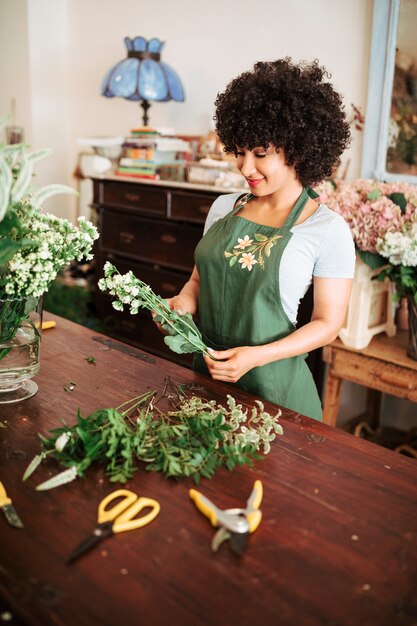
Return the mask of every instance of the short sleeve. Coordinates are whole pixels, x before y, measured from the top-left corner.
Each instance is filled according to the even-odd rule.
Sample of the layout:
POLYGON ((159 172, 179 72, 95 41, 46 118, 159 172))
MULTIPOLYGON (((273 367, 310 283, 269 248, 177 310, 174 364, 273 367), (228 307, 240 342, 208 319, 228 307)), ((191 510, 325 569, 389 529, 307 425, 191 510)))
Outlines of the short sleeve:
POLYGON ((212 204, 206 219, 204 229, 204 235, 208 231, 211 226, 218 220, 222 218, 233 209, 234 206, 237 199, 241 194, 237 193, 230 194, 220 195, 212 204))
POLYGON ((325 237, 322 243, 314 266, 313 275, 318 277, 333 278, 353 278, 355 269, 355 249, 351 231, 341 215, 334 214, 325 237))

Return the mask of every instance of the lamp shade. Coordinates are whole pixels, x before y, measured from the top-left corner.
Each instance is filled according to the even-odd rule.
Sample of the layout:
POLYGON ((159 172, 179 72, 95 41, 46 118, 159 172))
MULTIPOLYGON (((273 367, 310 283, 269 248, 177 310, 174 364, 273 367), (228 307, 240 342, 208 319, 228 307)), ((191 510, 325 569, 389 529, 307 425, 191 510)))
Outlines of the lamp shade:
POLYGON ((141 100, 164 101, 174 100, 180 102, 184 101, 184 89, 178 76, 172 68, 161 60, 161 51, 164 45, 159 39, 153 38, 148 41, 144 37, 139 36, 132 39, 126 37, 124 41, 127 49, 127 57, 112 67, 106 74, 102 82, 101 93, 107 97, 122 97, 129 100, 137 101, 141 100))

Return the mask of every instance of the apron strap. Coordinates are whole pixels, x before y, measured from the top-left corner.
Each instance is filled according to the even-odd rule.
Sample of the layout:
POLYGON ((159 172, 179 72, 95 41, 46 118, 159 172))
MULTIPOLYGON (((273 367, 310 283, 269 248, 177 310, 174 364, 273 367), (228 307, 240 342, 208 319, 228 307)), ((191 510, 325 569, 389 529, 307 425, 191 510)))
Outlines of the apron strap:
MULTIPOLYGON (((289 231, 294 225, 309 199, 310 198, 314 199, 318 197, 318 194, 312 189, 308 187, 304 187, 296 203, 283 226, 281 230, 285 230, 289 231)), ((234 215, 255 196, 251 193, 247 193, 239 198, 236 206, 233 210, 231 214, 234 215)))
POLYGON ((294 225, 309 199, 308 189, 304 187, 297 201, 282 228, 282 230, 289 231, 294 225))
POLYGON ((246 193, 238 198, 236 207, 233 209, 231 214, 233 215, 249 202, 254 196, 254 195, 250 193, 246 193))

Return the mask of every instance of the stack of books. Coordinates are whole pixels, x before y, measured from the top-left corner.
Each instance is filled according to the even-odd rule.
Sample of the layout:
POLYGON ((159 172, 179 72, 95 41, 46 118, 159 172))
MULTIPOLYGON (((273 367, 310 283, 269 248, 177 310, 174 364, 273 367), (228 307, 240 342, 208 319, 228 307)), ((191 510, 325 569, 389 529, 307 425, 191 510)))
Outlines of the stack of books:
POLYGON ((161 137, 159 133, 155 129, 148 127, 143 128, 133 129, 123 145, 123 155, 120 160, 118 168, 115 173, 121 176, 125 176, 152 179, 156 180, 160 178, 158 170, 161 166, 166 165, 178 164, 183 162, 179 157, 182 153, 186 153, 190 151, 189 143, 174 137, 161 137))

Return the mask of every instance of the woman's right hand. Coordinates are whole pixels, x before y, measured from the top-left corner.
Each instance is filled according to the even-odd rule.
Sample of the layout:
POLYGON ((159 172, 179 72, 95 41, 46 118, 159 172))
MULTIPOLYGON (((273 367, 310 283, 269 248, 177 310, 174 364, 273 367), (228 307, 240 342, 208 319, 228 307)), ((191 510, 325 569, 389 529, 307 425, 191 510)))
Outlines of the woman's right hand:
MULTIPOLYGON (((183 295, 177 295, 173 297, 166 299, 167 304, 169 305, 171 309, 175 311, 180 315, 187 313, 189 313, 193 315, 196 311, 196 306, 192 299, 187 297, 183 295)), ((160 323, 154 320, 158 330, 164 334, 168 334, 163 329, 160 323)), ((154 319, 157 315, 152 311, 152 318, 154 319)))

